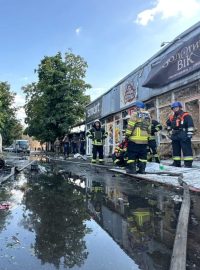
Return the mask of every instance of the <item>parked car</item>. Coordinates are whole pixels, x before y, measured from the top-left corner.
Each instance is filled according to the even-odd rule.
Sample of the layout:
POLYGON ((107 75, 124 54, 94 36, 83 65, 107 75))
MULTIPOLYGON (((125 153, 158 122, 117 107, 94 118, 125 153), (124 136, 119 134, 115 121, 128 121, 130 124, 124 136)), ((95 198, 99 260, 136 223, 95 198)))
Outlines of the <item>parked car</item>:
POLYGON ((14 148, 12 144, 11 146, 7 147, 3 147, 3 151, 12 152, 14 152, 14 148))
POLYGON ((18 152, 16 153, 23 152, 30 153, 30 148, 29 141, 27 140, 15 140, 13 144, 14 152, 18 152))
POLYGON ((30 148, 29 141, 27 140, 15 140, 12 145, 8 147, 4 147, 3 149, 4 151, 13 152, 19 153, 22 152, 30 153, 30 148))

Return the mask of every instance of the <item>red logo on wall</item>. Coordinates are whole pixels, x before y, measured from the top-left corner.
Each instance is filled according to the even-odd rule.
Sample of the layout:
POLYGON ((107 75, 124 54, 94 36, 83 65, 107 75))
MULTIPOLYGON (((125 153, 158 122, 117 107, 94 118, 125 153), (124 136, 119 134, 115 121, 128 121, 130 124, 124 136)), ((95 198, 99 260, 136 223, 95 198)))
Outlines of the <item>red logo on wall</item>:
POLYGON ((125 104, 128 103, 132 102, 135 98, 136 96, 136 90, 132 84, 130 83, 128 83, 125 88, 124 95, 124 102, 125 104))

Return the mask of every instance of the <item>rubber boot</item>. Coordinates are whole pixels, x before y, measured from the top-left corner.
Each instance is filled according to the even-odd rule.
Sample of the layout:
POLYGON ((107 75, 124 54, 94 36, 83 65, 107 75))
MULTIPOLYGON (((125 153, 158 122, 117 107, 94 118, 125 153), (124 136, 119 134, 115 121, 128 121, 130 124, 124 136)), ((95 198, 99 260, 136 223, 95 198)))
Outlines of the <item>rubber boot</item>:
POLYGON ((136 174, 137 173, 136 170, 136 163, 134 162, 130 163, 128 163, 126 167, 126 173, 131 174, 136 174))
POLYGON ((147 157, 148 162, 152 162, 153 160, 152 156, 148 156, 150 157, 147 157))
POLYGON ((103 164, 102 165, 104 164, 104 160, 103 159, 99 159, 99 164, 103 164))
POLYGON ((172 164, 171 164, 168 166, 181 167, 181 161, 177 160, 179 161, 175 160, 174 160, 172 164))
POLYGON ((192 160, 185 160, 184 163, 184 167, 188 168, 192 168, 192 160))
POLYGON ((159 157, 155 157, 155 161, 156 163, 160 163, 160 161, 159 157))
POLYGON ((146 162, 139 162, 138 165, 139 170, 136 172, 140 174, 145 174, 146 162))

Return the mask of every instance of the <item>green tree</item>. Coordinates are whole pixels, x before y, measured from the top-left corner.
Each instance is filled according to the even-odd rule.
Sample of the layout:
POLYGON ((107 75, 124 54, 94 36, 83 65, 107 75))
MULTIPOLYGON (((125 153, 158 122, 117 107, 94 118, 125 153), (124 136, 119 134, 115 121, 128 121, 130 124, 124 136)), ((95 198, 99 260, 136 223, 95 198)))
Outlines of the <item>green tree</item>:
POLYGON ((63 136, 70 128, 84 119, 85 106, 90 102, 89 96, 85 95, 85 91, 91 87, 91 86, 84 81, 86 74, 87 64, 82 57, 75 55, 71 52, 67 52, 63 61, 61 53, 57 53, 55 56, 49 57, 44 57, 39 66, 37 71, 38 75, 38 83, 29 84, 23 88, 26 98, 25 111, 27 116, 26 121, 28 125, 26 132, 31 136, 33 136, 42 142, 47 141, 54 141, 58 137, 63 136))
POLYGON ((29 178, 28 185, 29 187, 24 198, 24 203, 27 211, 24 213, 22 223, 24 227, 35 231, 35 241, 34 248, 36 256, 41 260, 42 264, 49 263, 54 264, 58 269, 63 259, 65 269, 73 268, 74 266, 78 266, 81 268, 87 258, 88 254, 84 236, 92 231, 86 226, 85 221, 90 219, 89 215, 86 211, 84 200, 84 195, 71 184, 63 180, 62 176, 59 175, 55 176, 41 175, 36 179, 29 178))
POLYGON ((11 144, 13 140, 21 137, 23 128, 16 116, 17 109, 13 106, 15 95, 10 89, 10 85, 6 82, 0 82, 0 133, 2 134, 3 140, 3 144, 6 145, 11 144))

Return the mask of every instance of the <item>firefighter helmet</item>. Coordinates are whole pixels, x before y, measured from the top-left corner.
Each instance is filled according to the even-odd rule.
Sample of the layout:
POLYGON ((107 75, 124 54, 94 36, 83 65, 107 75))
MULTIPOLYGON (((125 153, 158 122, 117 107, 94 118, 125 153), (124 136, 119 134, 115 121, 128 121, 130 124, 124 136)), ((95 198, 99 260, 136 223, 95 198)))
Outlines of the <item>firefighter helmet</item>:
POLYGON ((171 109, 173 109, 177 107, 178 107, 182 108, 182 104, 178 101, 174 102, 171 104, 171 109))
POLYGON ((100 124, 100 120, 99 119, 95 119, 94 122, 94 123, 99 122, 100 124))
POLYGON ((144 109, 145 108, 145 104, 141 101, 136 101, 133 103, 133 107, 134 106, 138 108, 144 109))

